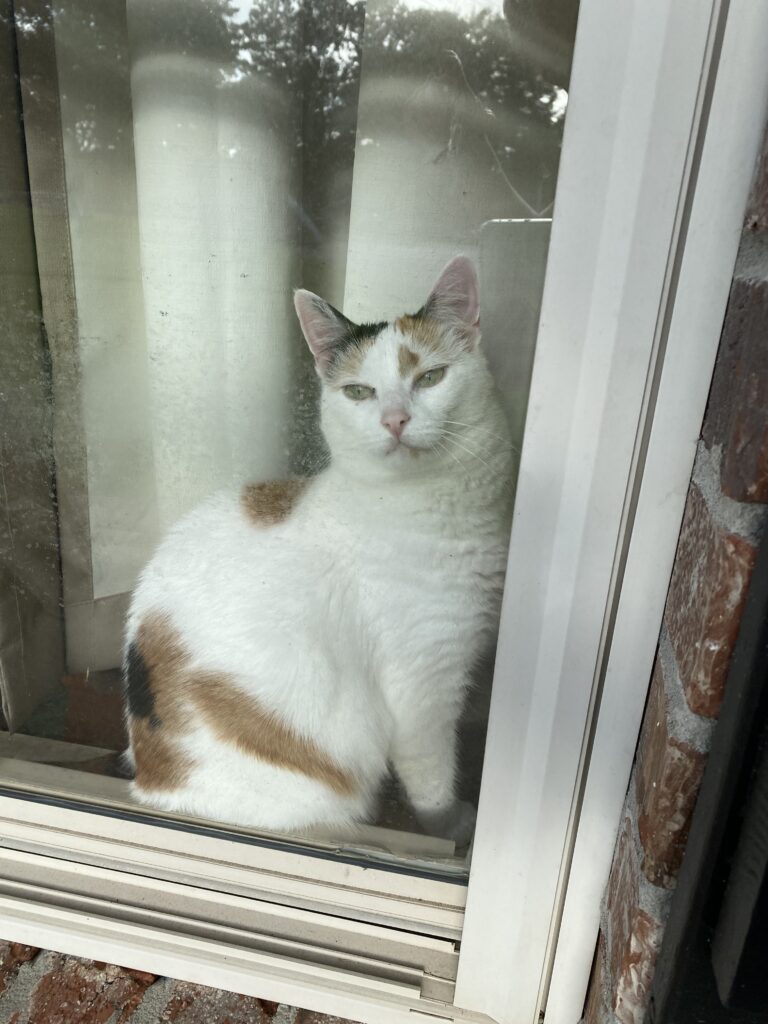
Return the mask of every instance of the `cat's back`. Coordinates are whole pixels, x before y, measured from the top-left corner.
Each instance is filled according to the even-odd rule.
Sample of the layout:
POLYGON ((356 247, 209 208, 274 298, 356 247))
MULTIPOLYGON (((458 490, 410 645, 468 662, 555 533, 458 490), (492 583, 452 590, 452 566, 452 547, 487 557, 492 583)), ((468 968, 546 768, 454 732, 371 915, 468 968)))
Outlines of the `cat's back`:
POLYGON ((235 609, 274 605, 281 590, 313 561, 302 556, 302 533, 295 521, 312 488, 312 481, 305 479, 253 483, 212 495, 186 514, 169 530, 141 575, 134 592, 128 622, 129 638, 142 616, 163 610, 178 619, 202 616, 209 621, 220 622, 231 617, 235 609))

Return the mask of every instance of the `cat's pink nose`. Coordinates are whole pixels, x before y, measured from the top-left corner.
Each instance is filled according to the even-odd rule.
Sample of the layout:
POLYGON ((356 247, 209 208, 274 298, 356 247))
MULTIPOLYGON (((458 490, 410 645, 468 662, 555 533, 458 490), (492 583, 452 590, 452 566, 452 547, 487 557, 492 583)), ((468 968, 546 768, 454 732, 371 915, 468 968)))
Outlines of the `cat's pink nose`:
POLYGON ((382 425, 390 432, 395 439, 399 440, 404 429, 411 417, 404 410, 398 410, 386 413, 382 416, 381 421, 382 425))

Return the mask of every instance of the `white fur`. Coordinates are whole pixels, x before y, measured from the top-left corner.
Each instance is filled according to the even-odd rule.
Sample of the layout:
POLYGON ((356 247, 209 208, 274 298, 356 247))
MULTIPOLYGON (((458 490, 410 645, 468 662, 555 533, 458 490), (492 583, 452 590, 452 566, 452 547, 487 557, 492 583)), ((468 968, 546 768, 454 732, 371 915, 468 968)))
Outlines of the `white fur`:
POLYGON ((455 332, 445 379, 432 388, 415 389, 398 374, 398 348, 408 339, 389 325, 368 351, 356 381, 376 388, 375 398, 355 403, 336 387, 323 387, 322 424, 332 455, 329 466, 311 482, 288 519, 276 526, 258 527, 245 515, 239 492, 215 495, 181 520, 167 536, 143 574, 134 595, 126 631, 129 643, 145 614, 167 612, 197 666, 227 673, 239 686, 324 751, 359 782, 356 796, 343 796, 305 775, 256 760, 219 741, 202 723, 181 742, 196 766, 185 786, 160 794, 133 787, 137 797, 161 808, 248 826, 285 831, 364 820, 375 814, 376 794, 391 762, 426 827, 466 841, 472 828, 472 812, 456 803, 454 789, 456 727, 473 665, 495 640, 510 523, 512 460, 507 428, 485 360, 473 337, 455 332), (379 420, 393 404, 411 415, 402 440, 421 449, 416 454, 395 442, 379 420))

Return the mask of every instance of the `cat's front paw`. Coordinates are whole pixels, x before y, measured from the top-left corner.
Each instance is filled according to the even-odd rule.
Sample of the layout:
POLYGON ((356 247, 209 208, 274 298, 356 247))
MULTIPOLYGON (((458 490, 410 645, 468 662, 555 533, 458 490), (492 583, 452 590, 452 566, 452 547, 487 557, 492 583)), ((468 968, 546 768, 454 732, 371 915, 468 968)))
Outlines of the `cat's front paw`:
POLYGON ((476 811, 473 805, 465 801, 456 800, 451 807, 439 812, 426 812, 419 815, 424 828, 430 834, 453 840, 458 848, 467 846, 471 840, 474 832, 476 817, 476 811))

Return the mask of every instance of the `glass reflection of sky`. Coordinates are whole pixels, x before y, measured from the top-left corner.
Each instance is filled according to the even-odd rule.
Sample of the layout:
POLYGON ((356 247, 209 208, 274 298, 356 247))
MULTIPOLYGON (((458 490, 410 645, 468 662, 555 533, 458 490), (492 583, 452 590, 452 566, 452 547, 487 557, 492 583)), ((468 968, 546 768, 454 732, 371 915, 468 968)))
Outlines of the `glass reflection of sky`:
MULTIPOLYGON (((423 9, 450 12, 469 17, 474 15, 485 9, 501 13, 502 7, 501 0, 457 0, 400 0, 404 7, 414 10, 423 9)), ((231 5, 234 10, 233 19, 237 24, 245 21, 254 5, 259 0, 233 0, 231 5)))

